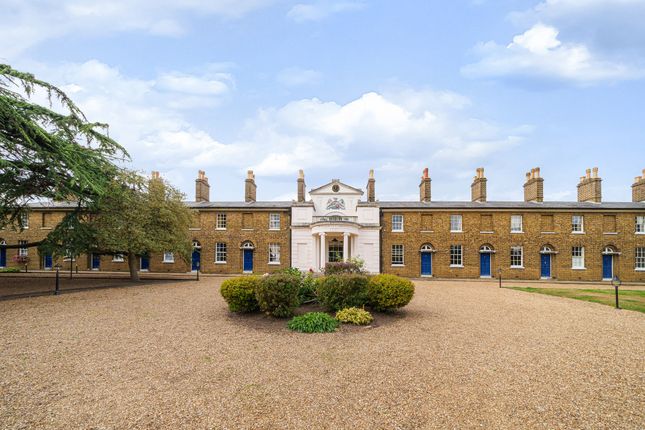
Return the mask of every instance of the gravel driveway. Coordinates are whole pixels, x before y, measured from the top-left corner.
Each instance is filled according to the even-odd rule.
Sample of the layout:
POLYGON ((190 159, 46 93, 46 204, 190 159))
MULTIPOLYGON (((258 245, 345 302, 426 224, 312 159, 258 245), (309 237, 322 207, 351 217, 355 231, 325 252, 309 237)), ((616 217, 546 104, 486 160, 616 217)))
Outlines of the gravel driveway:
POLYGON ((284 321, 230 315, 217 291, 222 278, 202 278, 201 282, 168 283, 132 288, 108 289, 0 302, 0 428, 250 428, 608 428, 645 428, 645 315, 580 301, 504 289, 480 282, 418 282, 416 295, 410 305, 398 315, 379 317, 375 328, 344 328, 335 334, 297 334, 286 330, 284 321))

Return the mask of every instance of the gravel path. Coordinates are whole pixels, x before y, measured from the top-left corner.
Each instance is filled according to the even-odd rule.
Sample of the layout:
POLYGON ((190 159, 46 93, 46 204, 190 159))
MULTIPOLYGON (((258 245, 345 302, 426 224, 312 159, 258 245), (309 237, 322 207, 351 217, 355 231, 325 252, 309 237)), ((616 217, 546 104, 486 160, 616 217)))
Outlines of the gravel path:
POLYGON ((416 297, 400 315, 377 318, 377 328, 345 328, 334 334, 297 334, 286 330, 284 321, 274 321, 261 316, 246 317, 230 316, 217 290, 222 278, 210 278, 200 281, 92 291, 0 302, 0 428, 218 428, 401 428, 645 428, 645 315, 581 301, 495 288, 493 284, 474 282, 418 282, 416 297))

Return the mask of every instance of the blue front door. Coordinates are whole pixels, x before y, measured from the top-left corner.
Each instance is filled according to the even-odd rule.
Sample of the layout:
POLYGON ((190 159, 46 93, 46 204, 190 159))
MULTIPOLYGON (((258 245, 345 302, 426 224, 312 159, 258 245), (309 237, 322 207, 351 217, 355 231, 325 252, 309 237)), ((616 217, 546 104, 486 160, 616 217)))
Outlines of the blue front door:
POLYGON ((149 269, 149 257, 147 256, 142 256, 140 262, 140 270, 144 271, 148 271, 149 269))
POLYGON ((432 274, 432 254, 429 252, 422 252, 421 255, 421 275, 424 276, 431 276, 432 274))
POLYGON ((100 255, 98 254, 92 254, 91 267, 92 270, 99 270, 100 268, 100 255))
POLYGON ((244 249, 243 252, 243 271, 246 272, 252 272, 253 270, 253 250, 248 249, 244 249))
POLYGON ((544 278, 550 278, 551 276, 551 255, 549 254, 541 254, 541 277, 544 278))
POLYGON ((603 269, 603 279, 612 279, 613 277, 613 255, 603 255, 602 263, 603 269))
POLYGON ((48 269, 52 269, 53 263, 52 255, 50 254, 44 254, 43 259, 43 268, 47 270, 48 269))
POLYGON ((6 249, 4 246, 0 246, 0 267, 6 267, 6 249))
POLYGON ((480 276, 483 277, 490 277, 491 275, 490 253, 480 253, 480 276))
POLYGON ((192 255, 192 263, 191 267, 192 271, 196 271, 200 269, 200 252, 198 249, 194 249, 192 255))

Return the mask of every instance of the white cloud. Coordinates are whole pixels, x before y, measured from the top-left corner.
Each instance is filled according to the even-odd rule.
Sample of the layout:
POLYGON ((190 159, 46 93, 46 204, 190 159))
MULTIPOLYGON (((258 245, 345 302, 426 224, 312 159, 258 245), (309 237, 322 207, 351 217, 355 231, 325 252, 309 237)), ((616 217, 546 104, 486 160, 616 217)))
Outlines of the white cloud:
POLYGON ((512 42, 505 46, 501 46, 492 41, 478 45, 474 51, 480 56, 479 62, 462 67, 462 72, 465 76, 477 78, 508 77, 528 79, 566 81, 582 84, 590 84, 606 81, 615 81, 642 78, 645 74, 645 69, 613 60, 601 58, 591 52, 586 45, 578 43, 565 43, 558 39, 559 32, 555 27, 537 23, 527 31, 514 37, 512 42))
POLYGON ((277 81, 281 84, 288 87, 294 87, 315 84, 319 83, 322 78, 322 74, 319 72, 314 70, 304 69, 297 67, 290 67, 279 72, 277 76, 277 81))
POLYGON ((321 0, 313 3, 302 3, 294 5, 287 14, 288 17, 297 22, 316 21, 322 20, 334 14, 349 11, 361 10, 366 5, 361 1, 341 1, 321 0))

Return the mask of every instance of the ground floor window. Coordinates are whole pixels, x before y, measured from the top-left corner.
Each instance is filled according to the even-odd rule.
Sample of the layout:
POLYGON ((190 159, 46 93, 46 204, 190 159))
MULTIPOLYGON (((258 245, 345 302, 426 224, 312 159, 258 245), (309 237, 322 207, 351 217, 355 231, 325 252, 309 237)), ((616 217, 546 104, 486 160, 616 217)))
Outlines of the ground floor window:
POLYGON ((523 248, 520 246, 513 246, 515 247, 511 247, 510 259, 511 267, 514 268, 519 268, 523 267, 523 248))
POLYGON ((114 253, 112 262, 124 262, 124 258, 123 254, 115 254, 114 253))
POLYGON ((635 249, 635 266, 636 270, 644 270, 645 272, 645 247, 640 247, 635 249))
POLYGON ((280 262, 280 245, 278 244, 270 244, 269 247, 269 263, 272 264, 279 264, 280 262))
MULTIPOLYGON (((28 255, 28 248, 24 247, 20 247, 22 248, 19 248, 19 253, 17 254, 21 257, 27 257, 28 255)), ((20 240, 19 243, 19 245, 26 245, 27 243, 28 242, 24 240, 20 240)))
POLYGON ((218 263, 226 263, 227 261, 227 244, 225 243, 216 243, 215 256, 215 262, 218 263))
POLYGON ((394 265, 403 265, 404 263, 404 246, 401 244, 394 244, 396 245, 392 245, 391 254, 391 264, 394 265))
POLYGON ((584 263, 584 247, 576 246, 572 248, 572 268, 577 269, 583 269, 585 268, 584 263))
POLYGON ((463 266, 463 258, 462 245, 451 245, 450 248, 450 266, 459 266, 457 267, 463 266))
POLYGON ((163 257, 163 262, 166 263, 174 263, 174 254, 171 252, 164 252, 163 257))

